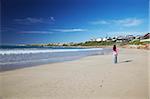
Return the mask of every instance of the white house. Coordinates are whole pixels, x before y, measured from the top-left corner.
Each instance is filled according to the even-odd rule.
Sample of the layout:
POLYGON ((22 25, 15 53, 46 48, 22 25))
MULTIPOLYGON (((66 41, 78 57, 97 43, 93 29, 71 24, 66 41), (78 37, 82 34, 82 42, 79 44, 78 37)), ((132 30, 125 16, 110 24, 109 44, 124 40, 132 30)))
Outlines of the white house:
POLYGON ((100 41, 107 41, 107 38, 98 38, 95 40, 99 42, 100 41))
POLYGON ((103 41, 107 41, 107 38, 103 38, 103 41))
POLYGON ((100 42, 98 41, 103 41, 103 38, 97 38, 96 41, 97 41, 100 42))

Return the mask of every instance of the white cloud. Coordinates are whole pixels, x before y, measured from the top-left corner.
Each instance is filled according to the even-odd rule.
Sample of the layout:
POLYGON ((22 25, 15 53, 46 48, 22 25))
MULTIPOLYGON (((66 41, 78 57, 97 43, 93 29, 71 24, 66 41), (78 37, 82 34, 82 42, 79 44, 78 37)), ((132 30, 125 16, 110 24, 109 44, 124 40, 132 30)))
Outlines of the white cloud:
POLYGON ((19 19, 15 19, 14 21, 20 24, 28 24, 39 23, 43 23, 43 19, 41 18, 36 18, 26 17, 28 18, 19 19))
POLYGON ((50 31, 21 31, 16 33, 29 34, 51 34, 59 32, 83 32, 88 30, 82 29, 54 29, 50 31))
POLYGON ((53 23, 55 21, 54 17, 50 17, 50 19, 36 18, 29 17, 20 19, 15 19, 13 20, 19 24, 23 24, 27 25, 41 23, 53 23))
POLYGON ((84 29, 80 29, 76 28, 78 29, 53 29, 54 31, 59 32, 83 32, 88 30, 84 29))
POLYGON ((113 20, 114 23, 127 27, 133 26, 137 26, 143 23, 143 20, 141 19, 131 18, 127 18, 127 19, 113 20))
POLYGON ((94 25, 105 24, 109 24, 111 23, 105 20, 100 20, 91 22, 90 23, 94 25))
POLYGON ((29 34, 52 34, 54 32, 44 31, 21 31, 18 33, 29 34))
POLYGON ((143 23, 143 20, 142 19, 132 18, 125 18, 127 19, 123 19, 109 20, 102 20, 90 22, 91 24, 96 25, 105 25, 103 24, 108 25, 119 25, 125 27, 137 26, 143 23))
POLYGON ((50 21, 55 21, 55 18, 51 16, 50 19, 50 21))
POLYGON ((25 19, 27 21, 33 23, 42 23, 43 21, 43 19, 42 18, 36 19, 38 18, 31 18, 29 17, 25 19))

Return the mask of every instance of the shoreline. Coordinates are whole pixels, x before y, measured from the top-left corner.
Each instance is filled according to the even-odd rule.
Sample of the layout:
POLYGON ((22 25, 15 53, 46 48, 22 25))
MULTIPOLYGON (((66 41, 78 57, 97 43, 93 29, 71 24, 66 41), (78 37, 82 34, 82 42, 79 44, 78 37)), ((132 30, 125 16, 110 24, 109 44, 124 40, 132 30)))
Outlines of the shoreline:
MULTIPOLYGON (((0 67, 0 72, 10 71, 11 70, 25 68, 41 65, 47 64, 58 63, 68 61, 78 60, 85 57, 89 56, 98 55, 102 55, 110 53, 110 49, 97 49, 92 50, 81 50, 73 51, 73 53, 70 49, 70 51, 61 52, 47 53, 30 54, 30 53, 26 55, 27 54, 23 54, 22 53, 20 57, 18 54, 19 57, 17 57, 17 54, 16 57, 17 58, 24 57, 24 55, 28 56, 28 58, 33 57, 34 57, 34 55, 41 58, 35 60, 31 58, 31 60, 23 61, 19 60, 21 61, 14 61, 10 62, 2 61, 5 63, 0 63, 1 67, 0 65, 1 69, 0 67), (44 57, 45 55, 50 56, 48 57, 44 57)), ((2 59, 6 59, 6 57, 2 57, 2 59)), ((14 57, 13 55, 12 59, 14 57)), ((9 57, 11 57, 10 55, 9 57)))
POLYGON ((150 58, 149 56, 150 52, 146 50, 132 49, 120 49, 119 54, 119 64, 112 64, 112 55, 103 55, 85 57, 81 59, 77 60, 51 64, 47 64, 34 67, 26 68, 10 71, 0 73, 0 77, 2 78, 1 86, 2 90, 0 96, 5 99, 13 99, 17 98, 22 99, 46 99, 50 98, 55 99, 93 99, 124 99, 122 98, 129 99, 148 99, 148 80, 150 81, 148 74, 150 71, 148 71, 149 65, 148 61, 150 58))

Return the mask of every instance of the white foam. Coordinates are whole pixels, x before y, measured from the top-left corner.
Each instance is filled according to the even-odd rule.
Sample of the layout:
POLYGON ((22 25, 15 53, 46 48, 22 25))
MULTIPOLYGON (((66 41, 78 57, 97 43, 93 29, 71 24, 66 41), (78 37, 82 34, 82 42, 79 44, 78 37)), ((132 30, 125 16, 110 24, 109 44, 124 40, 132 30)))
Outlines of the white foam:
POLYGON ((0 55, 14 54, 29 54, 42 53, 47 53, 60 52, 69 52, 82 51, 87 51, 98 50, 102 50, 102 48, 90 48, 88 49, 14 49, 0 50, 0 55))

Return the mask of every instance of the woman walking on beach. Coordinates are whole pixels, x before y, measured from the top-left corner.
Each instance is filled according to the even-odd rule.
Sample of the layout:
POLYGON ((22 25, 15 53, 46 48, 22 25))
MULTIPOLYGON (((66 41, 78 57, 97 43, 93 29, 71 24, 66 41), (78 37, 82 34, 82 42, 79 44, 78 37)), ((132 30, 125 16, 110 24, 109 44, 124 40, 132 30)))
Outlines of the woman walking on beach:
POLYGON ((117 60, 118 52, 115 44, 113 47, 113 60, 116 65, 117 62, 117 60))

